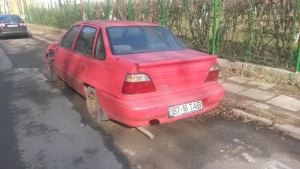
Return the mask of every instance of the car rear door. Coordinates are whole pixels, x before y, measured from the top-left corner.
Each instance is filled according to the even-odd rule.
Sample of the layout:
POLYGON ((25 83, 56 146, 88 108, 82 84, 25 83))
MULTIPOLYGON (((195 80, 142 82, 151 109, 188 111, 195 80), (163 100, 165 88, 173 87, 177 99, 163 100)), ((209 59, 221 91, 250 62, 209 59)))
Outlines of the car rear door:
POLYGON ((81 94, 84 95, 84 84, 86 80, 89 69, 90 63, 93 59, 94 49, 95 45, 95 41, 98 30, 98 28, 94 26, 90 25, 87 25, 83 26, 79 34, 76 42, 74 48, 74 53, 70 56, 69 63, 70 65, 67 70, 71 77, 71 83, 70 83, 73 88, 81 94))
POLYGON ((70 77, 68 73, 67 72, 68 67, 70 66, 69 59, 72 54, 73 45, 75 37, 77 36, 81 26, 79 25, 73 25, 69 30, 64 36, 60 43, 59 42, 58 48, 56 52, 56 56, 54 62, 53 67, 58 76, 64 80, 65 82, 69 83, 70 79, 70 77))

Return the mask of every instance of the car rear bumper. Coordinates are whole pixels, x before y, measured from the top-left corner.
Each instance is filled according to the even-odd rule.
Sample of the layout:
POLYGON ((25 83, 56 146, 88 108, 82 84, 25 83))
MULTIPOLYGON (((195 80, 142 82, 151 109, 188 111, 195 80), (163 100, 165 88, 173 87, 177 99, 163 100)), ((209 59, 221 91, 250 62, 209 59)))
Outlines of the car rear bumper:
POLYGON ((136 100, 123 100, 112 97, 101 93, 97 93, 101 105, 105 111, 108 117, 132 127, 143 126, 149 125, 153 122, 160 124, 170 122, 204 113, 215 108, 219 105, 219 101, 223 98, 224 94, 224 87, 216 83, 215 85, 201 89, 195 90, 195 89, 187 91, 169 94, 160 95, 160 96, 142 99, 136 100), (196 101, 202 101, 203 109, 199 111, 175 117, 169 117, 168 110, 169 107, 175 106, 192 102, 196 101))
POLYGON ((23 29, 25 30, 0 30, 0 37, 17 36, 21 36, 28 35, 28 33, 27 29, 23 29))

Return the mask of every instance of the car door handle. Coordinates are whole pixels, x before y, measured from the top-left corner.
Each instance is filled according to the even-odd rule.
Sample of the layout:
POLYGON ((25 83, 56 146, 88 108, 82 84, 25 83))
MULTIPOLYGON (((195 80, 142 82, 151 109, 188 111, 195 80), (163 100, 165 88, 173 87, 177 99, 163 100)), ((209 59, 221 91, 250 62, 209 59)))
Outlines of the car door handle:
POLYGON ((81 65, 81 69, 85 69, 86 67, 87 66, 81 65))

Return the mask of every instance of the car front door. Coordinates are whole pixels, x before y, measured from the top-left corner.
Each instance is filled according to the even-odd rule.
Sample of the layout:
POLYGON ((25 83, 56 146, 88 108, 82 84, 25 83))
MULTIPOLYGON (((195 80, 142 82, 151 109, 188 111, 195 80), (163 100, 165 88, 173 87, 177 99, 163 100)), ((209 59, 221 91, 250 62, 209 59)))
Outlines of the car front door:
POLYGON ((70 77, 67 72, 68 67, 70 66, 69 61, 70 56, 71 58, 73 46, 74 40, 77 35, 79 31, 81 26, 79 25, 75 25, 73 26, 72 26, 62 39, 56 52, 56 56, 54 62, 53 67, 58 76, 64 80, 65 82, 69 83, 70 77))
POLYGON ((72 77, 71 82, 71 86, 77 91, 81 94, 84 95, 84 84, 86 80, 89 69, 90 63, 92 61, 92 57, 94 53, 95 39, 98 29, 97 27, 89 26, 83 26, 80 32, 74 47, 74 52, 70 58, 69 62, 70 66, 68 68, 68 72, 71 76, 72 77))

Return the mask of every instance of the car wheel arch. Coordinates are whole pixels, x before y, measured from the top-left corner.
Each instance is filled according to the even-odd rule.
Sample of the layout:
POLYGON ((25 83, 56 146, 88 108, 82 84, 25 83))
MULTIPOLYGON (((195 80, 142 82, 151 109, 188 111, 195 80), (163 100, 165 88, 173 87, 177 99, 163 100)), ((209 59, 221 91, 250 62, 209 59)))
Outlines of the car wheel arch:
POLYGON ((88 92, 93 92, 96 97, 99 108, 98 113, 100 113, 99 116, 100 114, 99 121, 97 122, 104 121, 109 120, 109 119, 106 114, 101 105, 101 101, 99 101, 99 97, 97 95, 96 89, 93 87, 87 84, 84 84, 85 97, 87 101, 88 97, 87 99, 88 96, 88 92))

